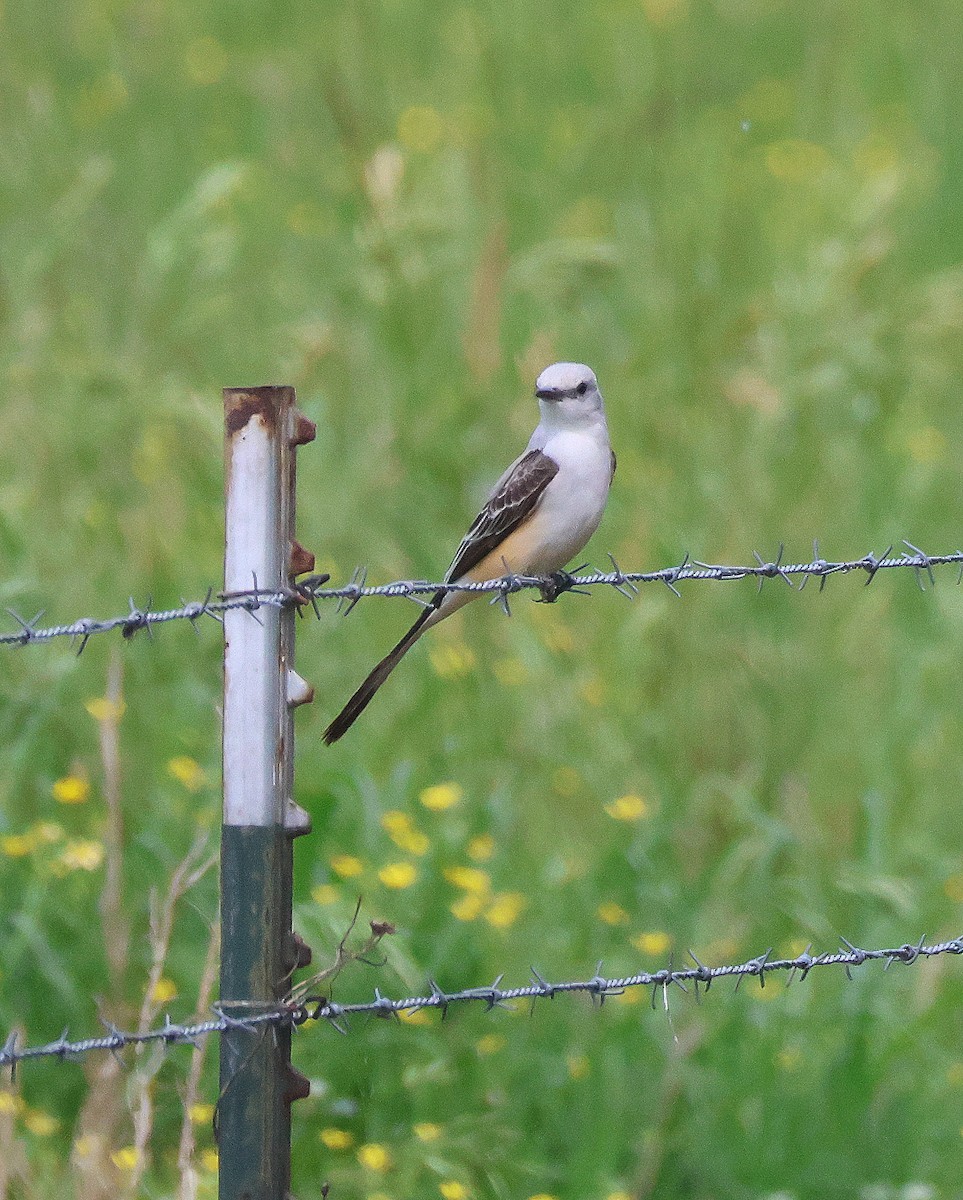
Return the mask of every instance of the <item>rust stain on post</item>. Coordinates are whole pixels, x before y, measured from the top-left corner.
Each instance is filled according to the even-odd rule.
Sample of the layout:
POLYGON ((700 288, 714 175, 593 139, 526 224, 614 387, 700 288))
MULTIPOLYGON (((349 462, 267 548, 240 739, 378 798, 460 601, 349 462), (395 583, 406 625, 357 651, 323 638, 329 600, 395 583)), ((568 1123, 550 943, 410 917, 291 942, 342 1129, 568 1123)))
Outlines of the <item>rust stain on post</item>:
POLYGON ((313 571, 315 564, 315 555, 304 548, 297 540, 292 540, 290 548, 288 570, 290 576, 296 576, 313 571))
POLYGON ((293 445, 304 445, 313 441, 316 437, 316 425, 301 413, 297 411, 295 421, 295 430, 291 441, 293 445))
POLYGON ((228 437, 232 437, 249 423, 252 418, 258 417, 265 428, 273 431, 276 427, 279 392, 294 392, 291 388, 269 385, 247 388, 224 388, 226 431, 228 437))

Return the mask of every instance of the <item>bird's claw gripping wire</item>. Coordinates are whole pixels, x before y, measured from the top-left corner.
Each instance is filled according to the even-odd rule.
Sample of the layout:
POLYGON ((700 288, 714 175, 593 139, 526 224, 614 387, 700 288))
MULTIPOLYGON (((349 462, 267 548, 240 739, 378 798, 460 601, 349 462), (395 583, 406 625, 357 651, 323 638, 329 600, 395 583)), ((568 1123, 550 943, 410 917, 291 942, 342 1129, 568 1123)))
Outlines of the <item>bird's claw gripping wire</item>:
MULTIPOLYGON (((563 569, 551 573, 545 580, 537 586, 541 597, 535 602, 546 603, 553 603, 564 593, 569 591, 584 595, 589 594, 586 590, 577 586, 578 580, 575 573, 563 569)), ((583 564, 575 570, 582 571, 587 564, 583 564)))

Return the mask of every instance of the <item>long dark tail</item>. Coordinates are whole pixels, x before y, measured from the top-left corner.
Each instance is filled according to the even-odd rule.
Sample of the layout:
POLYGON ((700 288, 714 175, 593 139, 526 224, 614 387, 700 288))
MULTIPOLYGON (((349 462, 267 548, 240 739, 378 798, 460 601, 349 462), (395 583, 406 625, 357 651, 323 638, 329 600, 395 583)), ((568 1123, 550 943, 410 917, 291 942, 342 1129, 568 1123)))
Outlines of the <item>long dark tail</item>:
POLYGON ((425 624, 436 610, 437 602, 425 610, 391 651, 377 664, 325 731, 323 736, 326 744, 330 745, 342 737, 364 710, 375 694, 420 635, 425 624))

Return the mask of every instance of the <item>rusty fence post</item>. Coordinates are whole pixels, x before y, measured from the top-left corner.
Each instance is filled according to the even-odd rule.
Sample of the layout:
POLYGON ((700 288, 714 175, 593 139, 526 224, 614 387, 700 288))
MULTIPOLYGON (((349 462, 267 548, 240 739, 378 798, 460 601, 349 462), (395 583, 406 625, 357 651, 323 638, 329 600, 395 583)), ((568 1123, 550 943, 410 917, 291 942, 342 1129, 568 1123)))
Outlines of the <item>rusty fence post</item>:
MULTIPOLYGON (((221 948, 220 1001, 224 1014, 242 1019, 275 1004, 289 990, 292 971, 311 957, 292 932, 292 839, 311 830, 307 815, 293 801, 293 707, 311 700, 312 691, 294 670, 294 609, 263 606, 252 612, 233 610, 224 614, 223 788, 224 798, 221 855, 221 948)), ((295 448, 315 437, 314 426, 297 411, 293 387, 266 386, 224 389, 226 502, 225 591, 278 590, 293 576, 311 569, 313 561, 295 540, 295 448)), ((230 1028, 220 1039, 220 1091, 217 1112, 220 1200, 284 1200, 290 1183, 290 1103, 308 1092, 307 1082, 290 1067, 291 1028, 271 1025, 256 1029, 230 1028)))

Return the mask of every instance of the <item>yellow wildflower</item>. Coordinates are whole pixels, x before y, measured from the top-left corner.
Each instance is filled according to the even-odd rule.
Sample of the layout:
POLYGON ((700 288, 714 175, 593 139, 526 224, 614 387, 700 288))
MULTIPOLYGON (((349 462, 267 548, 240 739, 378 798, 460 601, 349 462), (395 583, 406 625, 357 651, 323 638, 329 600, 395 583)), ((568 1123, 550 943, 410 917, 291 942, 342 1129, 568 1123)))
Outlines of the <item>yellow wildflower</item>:
POLYGON ((469 893, 477 895, 486 895, 491 889, 491 881, 489 875, 481 869, 464 866, 455 866, 444 869, 443 874, 447 881, 469 893))
POLYGON ((90 793, 90 786, 88 780, 76 775, 69 775, 56 780, 52 787, 52 794, 55 800, 62 804, 78 804, 86 802, 90 793))
POLYGON ((475 920, 484 909, 485 901, 482 896, 467 893, 450 905, 450 911, 458 920, 467 921, 475 920))
POLYGON ((93 871, 98 869, 101 865, 105 856, 105 847, 100 841, 86 839, 70 840, 59 857, 59 862, 69 870, 80 870, 93 871))
POLYGON ((952 901, 958 903, 963 903, 963 873, 958 873, 950 876, 946 879, 943 889, 946 896, 952 901))
POLYGON ((342 878, 352 878, 362 873, 364 869, 363 864, 360 859, 352 855, 343 854, 333 856, 330 860, 330 865, 333 871, 342 878))
POLYGON ((409 887, 416 881, 418 874, 417 868, 410 862, 399 862, 397 863, 389 864, 379 870, 378 877, 386 887, 394 889, 403 889, 409 887))
POLYGON ((580 1080, 586 1077, 590 1072, 590 1061, 585 1053, 572 1053, 567 1056, 566 1063, 570 1077, 575 1080, 580 1080))
POLYGON ((486 861, 492 858, 495 850, 494 838, 489 834, 482 834, 474 837, 469 841, 466 850, 468 857, 477 862, 486 861))
POLYGON ((357 1157, 362 1166, 376 1172, 384 1172, 390 1169, 392 1165, 392 1161, 390 1153, 386 1147, 379 1143, 366 1143, 357 1150, 357 1157))
POLYGON ((161 1004, 165 1004, 176 998, 178 991, 177 985, 172 980, 163 977, 158 979, 152 990, 151 998, 154 1003, 161 1004))
POLYGON ((426 853, 430 845, 430 841, 426 835, 416 829, 408 815, 400 811, 393 810, 384 814, 381 820, 382 826, 396 845, 407 852, 420 856, 426 853))
POLYGON ((0 837, 0 850, 5 856, 13 858, 24 857, 30 854, 36 846, 34 837, 28 834, 12 834, 0 837))
POLYGON ((628 923, 629 919, 629 915, 623 907, 613 901, 609 901, 598 905, 597 914, 602 921, 610 925, 619 925, 628 923))
POLYGON ((207 1125, 213 1120, 214 1112, 214 1106, 209 1103, 196 1103, 190 1106, 188 1115, 192 1123, 198 1125, 207 1125))
POLYGON ((22 1119, 26 1129, 37 1136, 45 1137, 55 1132, 59 1125, 59 1121, 51 1115, 40 1110, 27 1110, 22 1119))
POLYGON ((334 885, 328 884, 321 884, 314 886, 311 890, 311 897, 318 905, 327 905, 336 902, 339 895, 338 890, 334 885))
POLYGON ((506 1039, 503 1035, 490 1033, 483 1036, 476 1043, 476 1050, 479 1055, 486 1056, 494 1054, 503 1049, 506 1044, 506 1039))
POLYGON ((444 1180, 439 1183, 439 1190, 444 1200, 466 1200, 469 1195, 468 1189, 461 1182, 454 1180, 444 1180))
POLYGON ((474 667, 476 661, 475 654, 467 644, 462 642, 453 644, 439 643, 433 644, 429 651, 429 659, 436 673, 443 679, 454 679, 462 677, 469 673, 474 667))
POLYGON ((454 806, 462 799, 463 793, 461 786, 454 782, 445 782, 424 788, 419 795, 419 799, 422 805, 432 811, 442 811, 454 806))
POLYGON ((518 918, 526 905, 527 901, 524 895, 518 892, 509 892, 497 894, 484 915, 485 920, 494 928, 506 928, 512 925, 518 918))
POLYGON ((136 1147, 130 1145, 121 1148, 111 1154, 111 1160, 116 1167, 123 1171, 132 1171, 137 1165, 139 1157, 136 1147))
POLYGON ((657 931, 644 931, 630 938, 631 944, 642 953, 655 956, 665 955, 669 948, 672 941, 666 932, 657 931))
POLYGON ((213 1148, 206 1148, 201 1152, 200 1159, 201 1164, 204 1170, 212 1173, 217 1171, 219 1162, 218 1151, 213 1148))
POLYGON ((442 1130, 441 1126, 437 1124, 429 1122, 421 1122, 414 1125, 413 1130, 417 1138, 423 1142, 432 1142, 437 1140, 441 1136, 442 1130))
POLYGON ((85 704, 86 711, 97 721, 103 723, 110 723, 119 722, 126 710, 126 704, 123 700, 113 701, 105 697, 89 699, 85 704))
POLYGON ((430 1011, 426 1008, 417 1008, 419 1009, 404 1010, 398 1011, 397 1016, 402 1023, 414 1026, 425 1026, 431 1024, 431 1016, 430 1011))
POLYGON ((186 756, 176 756, 167 762, 167 772, 191 792, 197 792, 206 783, 206 772, 193 758, 186 756))
POLYGON ((604 806, 605 812, 614 819, 629 822, 639 821, 649 815, 650 805, 643 797, 636 794, 627 794, 617 798, 604 806))
POLYGON ((320 1131, 319 1138, 326 1147, 332 1150, 347 1150, 354 1144, 354 1137, 349 1131, 334 1127, 327 1127, 320 1131))
POLYGON ((418 856, 423 856, 430 847, 430 840, 423 832, 413 830, 403 835, 396 835, 392 839, 400 849, 418 856))

